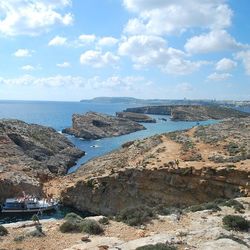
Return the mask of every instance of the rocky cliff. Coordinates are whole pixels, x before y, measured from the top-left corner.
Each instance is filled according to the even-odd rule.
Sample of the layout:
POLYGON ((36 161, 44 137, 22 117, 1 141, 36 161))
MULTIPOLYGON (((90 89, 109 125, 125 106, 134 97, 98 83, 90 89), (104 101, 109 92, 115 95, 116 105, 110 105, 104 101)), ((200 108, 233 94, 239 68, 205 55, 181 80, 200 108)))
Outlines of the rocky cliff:
POLYGON ((128 119, 136 122, 143 123, 156 123, 156 120, 147 115, 139 113, 125 112, 117 112, 116 115, 117 117, 122 118, 128 119))
POLYGON ((74 147, 74 146, 64 135, 57 133, 54 129, 34 124, 30 124, 17 120, 0 120, 0 201, 7 197, 18 195, 23 191, 27 191, 29 193, 36 193, 38 194, 42 192, 41 184, 54 176, 66 174, 68 169, 75 164, 78 158, 84 155, 84 152, 74 147))
POLYGON ((72 128, 67 128, 63 130, 63 134, 64 133, 70 134, 84 139, 98 139, 108 137, 118 136, 134 132, 145 129, 145 127, 135 122, 128 119, 120 118, 112 116, 94 112, 88 112, 84 115, 74 114, 72 118, 72 128))
POLYGON ((237 196, 250 196, 250 168, 250 118, 242 118, 240 119, 231 119, 215 125, 196 127, 190 130, 160 135, 137 141, 127 143, 119 150, 91 161, 81 167, 74 175, 66 177, 64 183, 68 184, 61 187, 61 196, 63 203, 80 209, 102 214, 114 214, 122 209, 133 206, 144 205, 153 207, 162 204, 169 206, 183 206, 201 203, 219 198, 231 198, 237 196))
POLYGON ((171 105, 167 106, 149 106, 133 108, 129 108, 124 111, 127 112, 131 112, 148 114, 163 115, 171 115, 173 121, 200 121, 212 119, 222 119, 234 117, 239 118, 248 117, 249 114, 229 108, 212 105, 208 106, 194 105, 171 105))

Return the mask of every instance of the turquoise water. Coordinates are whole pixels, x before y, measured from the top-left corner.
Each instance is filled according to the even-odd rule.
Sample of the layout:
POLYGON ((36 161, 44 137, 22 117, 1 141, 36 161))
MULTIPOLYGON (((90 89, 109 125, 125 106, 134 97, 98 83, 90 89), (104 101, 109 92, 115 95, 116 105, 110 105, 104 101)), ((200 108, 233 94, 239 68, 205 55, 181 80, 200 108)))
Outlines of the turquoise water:
MULTIPOLYGON (((72 113, 84 113, 88 111, 95 111, 113 115, 115 112, 120 111, 132 106, 121 104, 85 103, 77 102, 49 102, 27 101, 0 101, 0 118, 10 118, 19 119, 29 123, 34 123, 51 127, 60 132, 63 128, 71 126, 72 113)), ((89 141, 76 138, 72 136, 67 136, 77 147, 85 151, 86 155, 78 161, 77 165, 71 168, 69 172, 73 172, 82 164, 89 160, 102 155, 118 148, 125 142, 150 136, 161 133, 190 128, 196 125, 196 122, 176 122, 170 121, 169 117, 165 116, 167 118, 167 122, 159 120, 162 116, 154 116, 158 123, 148 123, 142 124, 148 129, 122 136, 89 141)), ((200 122, 200 124, 210 124, 216 121, 206 121, 204 122, 200 122)))

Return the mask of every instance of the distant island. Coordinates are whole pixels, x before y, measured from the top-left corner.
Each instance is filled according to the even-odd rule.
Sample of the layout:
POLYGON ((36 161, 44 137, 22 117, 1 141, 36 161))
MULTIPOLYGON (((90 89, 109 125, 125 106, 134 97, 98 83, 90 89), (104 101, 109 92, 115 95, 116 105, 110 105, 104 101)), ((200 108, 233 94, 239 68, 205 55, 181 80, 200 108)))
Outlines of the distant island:
POLYGON ((245 101, 223 100, 201 99, 193 99, 195 100, 189 99, 142 99, 131 97, 96 97, 92 99, 84 99, 79 102, 96 103, 111 103, 116 104, 121 103, 129 105, 216 105, 232 107, 244 107, 249 106, 250 108, 250 101, 245 101))
POLYGON ((250 114, 227 107, 223 107, 216 105, 162 105, 160 106, 147 106, 132 108, 128 108, 123 112, 134 113, 146 114, 161 115, 170 115, 173 121, 202 121, 212 119, 219 120, 233 117, 237 118, 241 118, 248 117, 250 114))

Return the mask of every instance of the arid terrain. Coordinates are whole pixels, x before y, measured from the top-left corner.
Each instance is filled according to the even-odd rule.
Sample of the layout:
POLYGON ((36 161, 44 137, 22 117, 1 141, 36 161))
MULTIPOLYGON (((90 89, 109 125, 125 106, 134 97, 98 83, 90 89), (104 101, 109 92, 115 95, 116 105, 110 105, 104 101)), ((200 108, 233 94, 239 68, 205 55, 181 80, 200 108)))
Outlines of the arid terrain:
MULTIPOLYGON (((240 213, 235 211, 234 207, 222 206, 220 211, 205 210, 201 211, 184 213, 178 218, 176 214, 166 215, 160 215, 156 218, 142 226, 129 226, 121 222, 110 219, 108 224, 103 226, 104 232, 100 235, 87 235, 83 233, 61 233, 59 229, 60 225, 64 222, 63 220, 42 222, 42 226, 44 234, 42 237, 27 236, 30 232, 34 231, 34 226, 28 226, 35 223, 25 222, 6 226, 9 232, 8 236, 0 237, 0 249, 9 250, 25 249, 41 250, 45 249, 50 250, 102 250, 106 249, 111 250, 134 250, 139 247, 151 244, 162 243, 167 243, 173 245, 179 250, 191 250, 195 249, 206 250, 214 249, 219 250, 229 249, 230 250, 244 250, 249 249, 250 243, 249 234, 245 232, 226 230, 223 225, 222 220, 225 215, 240 215, 249 220, 250 218, 250 197, 237 199, 244 207, 244 211, 240 213), (83 237, 88 239, 82 242, 83 237)), ((97 220, 101 217, 94 217, 93 219, 97 220)))
MULTIPOLYGON (((109 223, 102 226, 104 230, 100 235, 87 235, 83 233, 62 233, 59 229, 65 220, 42 222, 43 234, 41 238, 30 234, 34 226, 7 225, 8 235, 0 237, 0 249, 45 249, 66 249, 70 250, 83 249, 134 249, 148 244, 167 243, 177 249, 233 249, 248 249, 250 244, 248 229, 242 230, 226 229, 223 220, 226 215, 236 215, 249 223, 250 215, 249 210, 250 178, 250 117, 245 118, 231 118, 209 126, 197 126, 185 131, 167 133, 140 140, 125 143, 120 149, 92 160, 81 166, 75 173, 63 176, 51 173, 52 177, 43 180, 39 187, 45 195, 52 195, 60 199, 63 205, 69 206, 82 211, 88 211, 101 216, 109 217, 109 223)), ((20 145, 33 145, 34 141, 29 138, 33 143, 27 143, 27 135, 31 136, 32 125, 28 134, 21 134, 22 144, 16 145, 11 127, 4 128, 2 132, 9 148, 20 148, 20 145)), ((72 146, 56 132, 50 130, 51 136, 59 136, 64 143, 59 149, 63 150, 66 146, 73 150, 72 146)), ((6 177, 7 171, 2 171, 1 176, 6 177)), ((23 188, 24 180, 19 188, 23 188)), ((21 123, 23 127, 29 125, 21 123)), ((6 187, 1 189, 3 193, 6 187)))
POLYGON ((250 160, 249 152, 250 148, 250 118, 243 118, 239 119, 229 119, 214 125, 194 127, 190 130, 159 135, 142 140, 125 143, 121 149, 90 161, 82 166, 73 174, 48 183, 45 187, 46 192, 56 195, 62 199, 63 203, 74 207, 80 210, 87 210, 99 214, 109 215, 127 207, 142 205, 154 206, 160 203, 170 206, 191 205, 211 201, 217 198, 232 198, 238 196, 248 196, 250 192, 249 182, 250 160))

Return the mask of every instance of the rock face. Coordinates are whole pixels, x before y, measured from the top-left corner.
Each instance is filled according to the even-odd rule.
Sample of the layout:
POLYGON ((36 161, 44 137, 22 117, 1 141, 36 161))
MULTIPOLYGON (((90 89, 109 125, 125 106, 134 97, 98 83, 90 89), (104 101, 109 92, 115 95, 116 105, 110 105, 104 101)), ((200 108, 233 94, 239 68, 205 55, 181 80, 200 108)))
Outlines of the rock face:
POLYGON ((171 115, 173 121, 200 121, 212 119, 222 119, 234 117, 239 118, 248 117, 250 114, 228 108, 217 106, 209 105, 211 106, 191 105, 170 105, 168 106, 150 106, 134 108, 129 108, 124 111, 127 112, 131 112, 148 114, 163 115, 171 115))
POLYGON ((221 123, 204 127, 195 127, 190 130, 160 135, 137 141, 127 143, 119 150, 91 161, 81 166, 75 174, 66 178, 68 185, 62 189, 61 197, 64 204, 72 206, 79 209, 107 215, 116 213, 125 208, 144 205, 154 207, 160 204, 170 206, 191 205, 211 201, 217 198, 230 198, 238 196, 250 196, 250 172, 249 168, 250 164, 249 152, 250 118, 229 119, 221 123), (228 161, 217 162, 210 157, 217 154, 223 155, 228 161), (229 144, 233 141, 234 145, 229 144))
POLYGON ((150 117, 150 116, 144 114, 128 112, 117 112, 116 115, 117 117, 122 118, 128 119, 136 122, 145 123, 156 123, 156 120, 155 119, 150 117))
POLYGON ((63 133, 71 134, 77 137, 89 140, 90 139, 98 139, 108 137, 118 136, 127 134, 141 130, 145 129, 145 127, 135 122, 128 119, 120 118, 99 113, 93 112, 89 112, 84 115, 74 114, 72 120, 72 128, 67 128, 63 130, 63 133))
POLYGON ((61 175, 66 174, 68 169, 74 165, 78 158, 84 155, 84 152, 74 147, 74 145, 64 136, 58 133, 53 129, 38 125, 30 124, 17 120, 0 120, 0 201, 7 197, 10 197, 21 193, 23 189, 29 193, 41 193, 42 182, 56 175, 61 175))

